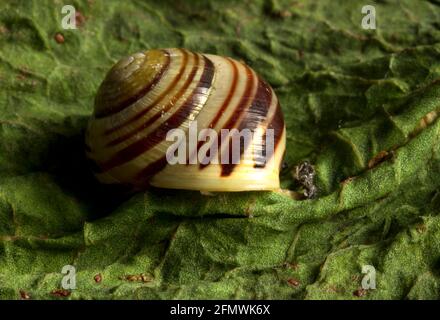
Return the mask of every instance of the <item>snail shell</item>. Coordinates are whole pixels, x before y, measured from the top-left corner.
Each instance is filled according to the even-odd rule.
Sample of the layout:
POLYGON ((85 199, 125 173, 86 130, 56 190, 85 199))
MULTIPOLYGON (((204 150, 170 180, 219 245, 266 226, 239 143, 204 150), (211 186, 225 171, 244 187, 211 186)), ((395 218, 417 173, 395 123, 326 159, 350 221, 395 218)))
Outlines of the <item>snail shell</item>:
MULTIPOLYGON (((94 113, 89 122, 86 133, 86 153, 98 180, 106 184, 121 184, 139 188, 149 185, 165 188, 219 191, 273 190, 279 188, 279 170, 285 148, 285 126, 278 100, 272 88, 245 64, 227 57, 196 53, 183 49, 159 49, 137 53, 122 59, 112 67, 99 88, 95 101, 94 113), (232 161, 213 161, 204 164, 197 161, 197 152, 205 143, 218 146, 217 155, 207 154, 218 159, 233 145, 205 138, 205 142, 197 141, 196 149, 187 147, 185 163, 170 164, 165 155, 174 142, 167 139, 169 130, 178 128, 188 133, 193 122, 197 122, 197 130, 208 128, 215 130, 220 138, 221 129, 248 129, 254 134, 250 143, 240 143, 239 163, 232 161), (266 132, 273 132, 273 147, 268 152, 266 132)), ((232 139, 227 137, 226 142, 232 139)))

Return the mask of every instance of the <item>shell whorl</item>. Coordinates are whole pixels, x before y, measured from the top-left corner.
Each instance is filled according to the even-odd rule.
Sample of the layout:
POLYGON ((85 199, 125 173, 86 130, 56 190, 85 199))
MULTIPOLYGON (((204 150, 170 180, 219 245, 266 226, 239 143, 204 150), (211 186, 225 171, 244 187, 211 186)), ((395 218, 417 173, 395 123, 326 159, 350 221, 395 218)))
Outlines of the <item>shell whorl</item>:
MULTIPOLYGON (((214 191, 270 190, 279 188, 279 168, 285 148, 285 129, 282 112, 276 96, 271 87, 246 65, 230 58, 196 53, 183 49, 148 50, 122 59, 109 71, 99 89, 95 101, 95 111, 89 123, 86 134, 86 152, 98 180, 107 184, 124 184, 140 188, 149 184, 157 187, 214 191), (251 140, 250 145, 241 147, 241 158, 249 153, 243 152, 246 148, 265 150, 264 137, 268 129, 274 129, 274 145, 273 154, 266 155, 266 162, 259 160, 256 152, 250 152, 251 159, 243 159, 238 163, 215 163, 201 164, 190 160, 197 159, 197 151, 205 142, 198 142, 195 149, 187 149, 187 164, 169 164, 166 157, 167 149, 174 143, 166 139, 169 130, 179 128, 188 133, 190 126, 196 121, 198 129, 211 128, 220 134, 222 129, 247 129, 257 133, 258 141, 251 140)), ((218 142, 218 158, 223 151, 223 146, 218 142)))

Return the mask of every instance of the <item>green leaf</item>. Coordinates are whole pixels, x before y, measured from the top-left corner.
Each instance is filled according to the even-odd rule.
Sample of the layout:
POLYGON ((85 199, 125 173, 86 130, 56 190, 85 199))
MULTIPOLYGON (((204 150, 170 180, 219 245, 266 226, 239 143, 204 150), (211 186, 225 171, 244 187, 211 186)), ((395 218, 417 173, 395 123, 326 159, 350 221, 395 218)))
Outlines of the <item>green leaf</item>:
POLYGON ((440 283, 440 122, 436 120, 440 110, 440 7, 433 1, 375 1, 377 30, 364 30, 361 26, 363 1, 241 1, 73 1, 81 22, 76 30, 61 29, 61 1, 5 0, 0 5, 0 298, 20 299, 25 291, 32 299, 343 299, 438 299, 440 283), (210 197, 189 191, 154 189, 132 195, 112 193, 94 180, 83 154, 83 132, 92 110, 95 91, 109 68, 121 57, 137 51, 163 47, 184 47, 198 51, 230 56, 245 61, 272 84, 281 102, 287 126, 286 168, 282 173, 282 188, 302 192, 291 174, 295 166, 306 160, 314 164, 319 197, 312 200, 297 200, 286 192, 220 193, 210 197), (76 289, 63 298, 53 292, 61 287, 63 265, 73 264, 77 270, 76 289), (376 288, 360 293, 363 265, 373 265, 376 270, 376 288), (57 32, 63 35, 64 41, 55 41, 57 32))

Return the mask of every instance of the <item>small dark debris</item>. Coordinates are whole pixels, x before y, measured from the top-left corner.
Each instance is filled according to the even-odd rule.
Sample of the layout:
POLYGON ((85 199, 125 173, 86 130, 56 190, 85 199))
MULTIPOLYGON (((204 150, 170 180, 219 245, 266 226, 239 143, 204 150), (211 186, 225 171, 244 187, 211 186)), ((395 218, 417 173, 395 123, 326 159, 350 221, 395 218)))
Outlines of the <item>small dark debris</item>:
POLYGON ((295 167, 294 177, 304 188, 304 195, 307 199, 311 199, 317 197, 318 190, 314 183, 315 171, 313 166, 307 161, 306 161, 295 167))
POLYGON ((382 162, 392 157, 392 152, 388 152, 384 150, 382 151, 381 151, 371 159, 368 163, 368 168, 370 169, 376 166, 382 162))
POLYGON ((299 268, 299 264, 297 263, 293 263, 285 262, 284 265, 287 269, 288 268, 295 270, 298 270, 299 268))
POLYGON ((341 181, 342 185, 346 185, 355 180, 357 178, 355 177, 349 177, 345 179, 346 180, 341 181))
POLYGON ((86 19, 82 13, 78 11, 76 11, 75 14, 75 21, 76 27, 80 27, 85 23, 86 19))
POLYGON ((94 276, 94 280, 96 283, 100 283, 102 280, 102 276, 99 272, 99 274, 97 274, 94 276))
POLYGON ((31 76, 31 71, 27 68, 29 67, 23 66, 22 65, 19 69, 19 74, 26 77, 29 76, 31 76))
POLYGON ((235 32, 237 36, 240 36, 241 32, 241 26, 239 25, 238 24, 235 28, 235 32))
POLYGON ((60 33, 56 33, 54 37, 55 41, 60 44, 64 43, 65 41, 64 36, 60 33))
POLYGON ((297 279, 293 278, 289 278, 287 281, 289 284, 295 287, 296 287, 300 285, 300 283, 297 279))
POLYGON ((439 115, 438 111, 434 110, 425 115, 419 122, 418 126, 408 135, 412 138, 416 136, 421 132, 429 126, 437 119, 439 115))
POLYGON ((18 80, 22 81, 26 80, 26 76, 21 73, 19 73, 19 75, 18 73, 16 77, 17 79, 18 80))
POLYGON ((336 293, 340 292, 340 291, 337 286, 333 285, 330 285, 327 289, 326 291, 330 293, 336 293))
POLYGON ((1 25, 0 26, 0 34, 7 34, 9 31, 5 26, 1 25))
POLYGON ((120 280, 123 280, 133 282, 143 282, 145 283, 150 282, 154 279, 152 277, 144 274, 141 274, 137 275, 127 275, 119 277, 120 280))
POLYGON ((52 291, 51 294, 58 297, 66 297, 70 296, 71 292, 69 290, 61 289, 56 289, 52 291))
POLYGON ((427 229, 425 224, 420 224, 416 226, 416 228, 417 232, 421 234, 425 232, 426 230, 427 229))
POLYGON ((30 295, 25 291, 23 290, 21 290, 19 291, 21 299, 25 300, 29 300, 30 299, 30 295))
POLYGON ((290 11, 286 10, 277 10, 272 13, 272 16, 276 18, 280 18, 284 19, 292 17, 292 13, 290 11))
POLYGON ((352 281, 355 282, 359 282, 360 278, 360 275, 355 274, 357 275, 352 275, 351 278, 352 281))
POLYGON ((292 12, 286 9, 281 7, 274 1, 267 1, 265 4, 264 8, 265 14, 275 19, 284 19, 292 17, 292 12))
POLYGON ((367 294, 367 290, 361 288, 356 290, 353 293, 354 296, 358 297, 362 297, 366 295, 367 294))

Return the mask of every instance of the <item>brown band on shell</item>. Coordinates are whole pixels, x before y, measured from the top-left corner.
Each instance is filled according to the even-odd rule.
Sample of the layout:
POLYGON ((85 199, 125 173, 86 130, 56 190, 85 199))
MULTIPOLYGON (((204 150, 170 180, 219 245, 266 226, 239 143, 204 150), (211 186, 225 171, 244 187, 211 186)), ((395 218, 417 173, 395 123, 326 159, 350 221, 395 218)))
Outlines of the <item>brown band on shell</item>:
POLYGON ((111 158, 107 161, 100 164, 103 173, 104 172, 134 159, 155 146, 165 140, 168 131, 175 128, 179 128, 181 124, 185 121, 190 114, 194 112, 193 106, 201 103, 204 100, 199 96, 207 94, 204 92, 200 92, 201 89, 207 89, 211 88, 212 83, 214 76, 214 65, 207 57, 203 56, 205 64, 200 80, 193 91, 187 99, 172 115, 166 122, 161 124, 158 128, 146 136, 123 149, 119 151, 111 158))
POLYGON ((165 72, 168 68, 170 64, 171 59, 169 54, 166 50, 162 50, 166 58, 165 62, 162 67, 155 75, 153 79, 144 87, 140 91, 133 95, 129 97, 120 103, 116 105, 107 107, 107 108, 96 113, 95 113, 94 117, 98 119, 113 115, 119 112, 128 107, 146 95, 160 80, 165 72))
MULTIPOLYGON (((272 97, 272 92, 270 88, 263 80, 259 78, 258 83, 257 91, 252 102, 246 112, 243 118, 239 124, 228 127, 226 128, 232 128, 236 127, 240 131, 244 129, 249 129, 253 133, 267 115, 272 97)), ((221 176, 229 176, 233 171, 236 165, 237 164, 232 163, 232 149, 231 141, 229 141, 229 149, 230 147, 229 156, 229 160, 227 164, 222 164, 221 176)), ((240 156, 242 155, 246 147, 240 143, 240 156)))
POLYGON ((269 160, 273 157, 276 152, 277 147, 281 139, 283 133, 284 125, 284 120, 281 108, 279 103, 277 103, 276 109, 275 113, 269 123, 263 135, 262 142, 262 158, 257 157, 259 156, 254 156, 254 168, 264 168, 269 160), (274 138, 273 153, 267 153, 266 136, 267 129, 274 129, 274 138))
MULTIPOLYGON (((236 112, 233 113, 227 121, 225 125, 223 125, 222 129, 232 129, 235 125, 240 117, 247 109, 249 105, 249 99, 251 95, 254 84, 254 76, 252 70, 246 65, 244 65, 246 72, 246 76, 247 78, 246 83, 246 87, 238 104, 235 108, 236 112)), ((218 142, 218 155, 220 158, 221 152, 221 147, 225 143, 221 137, 218 142)), ((205 168, 207 165, 203 164, 199 164, 201 169, 205 168)), ((231 151, 229 153, 231 156, 231 151)), ((221 163, 221 161, 218 162, 221 163)))
POLYGON ((141 118, 164 98, 178 83, 182 77, 186 68, 188 59, 188 51, 183 49, 178 49, 182 54, 182 60, 181 65, 177 74, 164 91, 160 94, 158 96, 154 101, 137 113, 127 119, 122 123, 116 126, 106 130, 104 133, 105 135, 109 135, 125 126, 129 125, 137 120, 141 118))
POLYGON ((165 168, 167 164, 167 161, 166 156, 164 156, 153 162, 149 164, 139 172, 136 176, 134 184, 137 185, 148 185, 148 180, 156 174, 165 168))
MULTIPOLYGON (((209 125, 209 128, 215 128, 218 122, 225 111, 229 106, 232 98, 237 89, 238 75, 239 71, 234 61, 230 58, 226 58, 228 62, 232 65, 232 71, 233 73, 231 85, 228 94, 212 120, 209 125)), ((198 141, 197 148, 188 160, 192 159, 197 156, 198 151, 202 145, 207 142, 202 141, 198 141)), ((200 164, 200 168, 203 168, 209 164, 202 164, 206 161, 204 161, 200 164)), ((187 161, 187 165, 191 162, 187 161)), ((218 150, 220 150, 219 148, 218 146, 218 150)))
MULTIPOLYGON (((212 62, 207 57, 203 56, 205 63, 205 67, 203 73, 197 86, 190 97, 187 100, 172 117, 171 123, 171 127, 175 128, 179 127, 186 118, 191 112, 191 106, 197 103, 198 97, 195 96, 198 94, 196 91, 201 88, 209 88, 211 87, 214 75, 214 66, 212 62), (183 111, 184 115, 178 114, 183 111)), ((167 164, 166 155, 150 164, 139 173, 136 177, 136 181, 143 181, 147 180, 162 170, 167 164)), ((167 120, 170 122, 170 119, 167 120)))
POLYGON ((147 120, 139 126, 129 132, 114 139, 109 142, 106 146, 113 146, 118 144, 130 138, 144 129, 149 126, 156 121, 161 118, 162 112, 166 112, 174 106, 175 104, 185 93, 195 77, 200 66, 199 61, 199 55, 195 53, 195 61, 193 66, 191 72, 182 87, 159 112, 157 112, 153 115, 147 120))
POLYGON ((233 75, 233 77, 230 89, 227 96, 222 105, 217 112, 215 116, 211 122, 209 126, 211 128, 215 127, 221 117, 226 109, 229 105, 232 98, 236 90, 238 79, 238 69, 235 63, 232 59, 228 58, 225 59, 232 65, 233 75))

